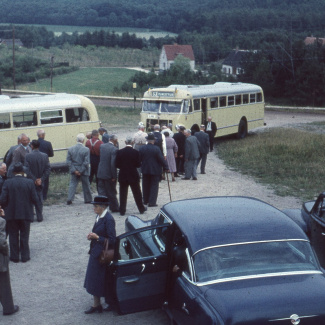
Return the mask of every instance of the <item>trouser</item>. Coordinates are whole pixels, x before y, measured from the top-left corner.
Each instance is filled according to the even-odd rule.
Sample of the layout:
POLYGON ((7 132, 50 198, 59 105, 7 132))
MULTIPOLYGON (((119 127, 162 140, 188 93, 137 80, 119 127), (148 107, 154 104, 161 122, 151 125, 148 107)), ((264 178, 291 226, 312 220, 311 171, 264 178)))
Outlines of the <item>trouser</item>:
POLYGON ((42 221, 43 219, 43 213, 42 215, 43 209, 43 191, 42 187, 36 187, 36 191, 39 202, 39 204, 37 207, 35 204, 35 206, 37 221, 42 221))
POLYGON ((207 131, 205 132, 209 135, 210 151, 213 151, 214 140, 214 136, 212 131, 207 131))
POLYGON ((49 177, 45 178, 47 179, 44 179, 42 186, 43 198, 43 200, 47 200, 47 195, 49 187, 49 177))
POLYGON ((19 260, 19 253, 21 256, 21 260, 26 261, 30 258, 29 241, 30 227, 30 221, 22 220, 7 220, 7 231, 9 236, 10 258, 13 260, 19 260))
POLYGON ((14 306, 11 288, 10 279, 9 268, 7 272, 0 272, 0 301, 2 305, 3 309, 3 313, 10 313, 14 311, 14 306))
POLYGON ((197 177, 197 171, 196 173, 197 165, 197 159, 195 159, 186 161, 185 162, 184 166, 185 170, 185 178, 189 178, 193 177, 193 178, 197 177))
POLYGON ((155 205, 157 201, 159 187, 159 183, 161 175, 157 175, 143 174, 142 180, 143 200, 144 204, 155 205))
POLYGON ((205 173, 205 169, 207 158, 207 154, 200 154, 200 158, 198 160, 197 164, 198 166, 201 161, 201 163, 200 167, 201 173, 205 173))
POLYGON ((109 206, 111 211, 115 212, 119 211, 119 205, 117 199, 116 181, 112 181, 112 179, 99 179, 98 182, 98 194, 107 197, 109 201, 109 206))
POLYGON ((100 157, 96 155, 90 155, 90 166, 91 166, 90 170, 89 183, 91 184, 93 180, 94 176, 96 180, 97 191, 98 189, 98 181, 97 176, 98 166, 100 161, 100 157))
POLYGON ((142 195, 139 182, 127 183, 129 182, 120 182, 120 213, 124 214, 126 210, 128 191, 129 186, 130 186, 137 206, 140 213, 143 213, 145 210, 145 208, 142 201, 142 195))
POLYGON ((174 160, 176 160, 176 163, 177 173, 184 173, 184 157, 178 157, 174 160))
POLYGON ((77 185, 81 179, 84 198, 84 202, 91 202, 92 200, 91 189, 90 191, 89 177, 88 175, 84 175, 78 176, 74 174, 70 174, 70 182, 68 192, 68 201, 73 201, 75 194, 77 185))

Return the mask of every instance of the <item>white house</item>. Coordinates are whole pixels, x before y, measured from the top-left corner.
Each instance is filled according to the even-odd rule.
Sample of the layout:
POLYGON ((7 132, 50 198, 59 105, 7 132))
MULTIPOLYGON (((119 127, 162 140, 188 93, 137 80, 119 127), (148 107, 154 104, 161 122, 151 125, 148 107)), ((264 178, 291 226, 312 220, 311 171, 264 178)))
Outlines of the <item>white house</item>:
POLYGON ((190 61, 190 66, 193 71, 195 68, 195 60, 193 50, 191 45, 181 45, 175 44, 173 45, 164 45, 161 52, 159 60, 159 70, 168 70, 174 62, 175 58, 180 55, 189 59, 190 61))

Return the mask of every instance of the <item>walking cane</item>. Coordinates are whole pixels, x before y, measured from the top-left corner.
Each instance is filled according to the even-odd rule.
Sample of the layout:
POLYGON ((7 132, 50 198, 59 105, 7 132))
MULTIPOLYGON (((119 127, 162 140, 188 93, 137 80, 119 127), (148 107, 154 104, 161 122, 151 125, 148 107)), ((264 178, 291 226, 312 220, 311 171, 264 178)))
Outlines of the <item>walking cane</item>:
POLYGON ((172 203, 172 200, 170 186, 168 175, 168 174, 169 173, 165 172, 167 180, 169 192, 170 200, 172 203))

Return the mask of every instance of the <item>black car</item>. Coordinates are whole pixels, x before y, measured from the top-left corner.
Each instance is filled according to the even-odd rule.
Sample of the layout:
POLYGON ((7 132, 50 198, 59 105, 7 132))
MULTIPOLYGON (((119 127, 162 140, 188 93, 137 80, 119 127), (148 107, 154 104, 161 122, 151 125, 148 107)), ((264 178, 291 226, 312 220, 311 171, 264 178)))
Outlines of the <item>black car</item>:
POLYGON ((136 216, 129 216, 126 221, 126 233, 118 237, 115 249, 115 257, 111 266, 118 309, 120 313, 128 313, 161 307, 165 309, 173 324, 261 325, 294 324, 316 325, 325 324, 325 280, 324 271, 320 266, 307 236, 300 226, 284 213, 268 204, 254 198, 242 197, 210 197, 172 202, 164 205, 156 218, 149 222, 144 222, 136 216))

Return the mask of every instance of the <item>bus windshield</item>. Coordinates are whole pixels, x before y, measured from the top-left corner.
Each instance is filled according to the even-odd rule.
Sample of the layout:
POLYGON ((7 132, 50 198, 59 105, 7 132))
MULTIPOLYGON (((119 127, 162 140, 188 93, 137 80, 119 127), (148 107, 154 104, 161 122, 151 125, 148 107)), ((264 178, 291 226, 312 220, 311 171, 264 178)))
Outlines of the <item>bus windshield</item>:
POLYGON ((181 113, 182 103, 183 102, 167 101, 144 101, 142 111, 145 112, 154 112, 159 113, 157 112, 166 113, 181 113))

